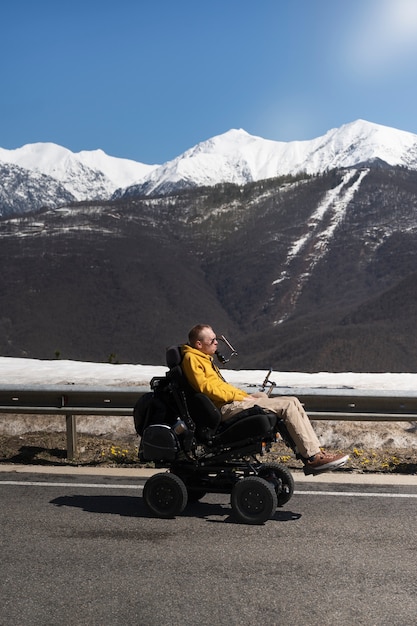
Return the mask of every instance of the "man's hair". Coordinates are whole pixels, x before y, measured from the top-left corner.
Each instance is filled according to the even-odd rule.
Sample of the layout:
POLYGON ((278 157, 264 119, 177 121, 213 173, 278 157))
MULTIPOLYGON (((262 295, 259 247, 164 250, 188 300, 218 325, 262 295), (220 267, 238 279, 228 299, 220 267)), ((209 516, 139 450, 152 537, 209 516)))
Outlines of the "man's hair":
POLYGON ((188 337, 189 345, 193 348, 196 342, 201 340, 202 334, 205 329, 211 329, 211 326, 207 324, 196 324, 189 332, 188 337))

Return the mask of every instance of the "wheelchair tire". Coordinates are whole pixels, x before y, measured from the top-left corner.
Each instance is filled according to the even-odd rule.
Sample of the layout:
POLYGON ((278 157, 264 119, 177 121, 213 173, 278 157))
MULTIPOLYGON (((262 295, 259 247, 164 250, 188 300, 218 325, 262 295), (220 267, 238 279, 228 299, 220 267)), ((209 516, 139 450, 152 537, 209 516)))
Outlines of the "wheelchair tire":
POLYGON ((156 516, 160 518, 172 518, 181 513, 184 509, 188 500, 187 490, 183 481, 177 475, 167 472, 156 474, 147 480, 144 486, 143 493, 144 500, 149 510, 156 516))
POLYGON ((231 505, 234 516, 238 522, 248 524, 262 524, 273 516, 277 507, 277 496, 274 487, 266 480, 257 476, 250 476, 242 479, 235 484, 232 490, 231 497, 231 505))
POLYGON ((272 484, 277 494, 278 507, 280 507, 287 503, 291 498, 294 492, 295 485, 293 476, 289 469, 285 466, 276 462, 270 462, 266 463, 262 463, 258 469, 258 475, 272 484))

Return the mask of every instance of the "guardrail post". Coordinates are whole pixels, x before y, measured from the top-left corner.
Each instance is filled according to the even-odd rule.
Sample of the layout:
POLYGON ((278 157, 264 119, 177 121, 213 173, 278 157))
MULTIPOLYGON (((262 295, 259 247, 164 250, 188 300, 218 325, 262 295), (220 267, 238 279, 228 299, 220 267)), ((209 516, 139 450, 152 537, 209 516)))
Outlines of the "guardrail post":
POLYGON ((71 414, 66 416, 66 424, 67 446, 67 459, 74 460, 77 455, 77 443, 76 420, 76 416, 71 414))

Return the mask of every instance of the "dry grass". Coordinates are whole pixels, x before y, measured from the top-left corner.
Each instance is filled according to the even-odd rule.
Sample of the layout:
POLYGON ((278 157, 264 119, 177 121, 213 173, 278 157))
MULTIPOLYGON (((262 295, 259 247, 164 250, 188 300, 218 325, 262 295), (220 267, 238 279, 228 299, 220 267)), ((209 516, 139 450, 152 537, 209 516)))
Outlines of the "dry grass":
MULTIPOLYGON (((138 458, 138 439, 134 434, 117 437, 78 434, 78 457, 70 462, 66 457, 66 433, 51 433, 41 432, 10 436, 0 435, 0 463, 42 465, 63 465, 141 467, 138 458)), ((339 471, 360 473, 367 472, 413 474, 417 473, 417 450, 413 447, 400 447, 384 446, 379 448, 361 447, 354 445, 347 449, 331 448, 327 447, 328 451, 349 453, 350 459, 347 465, 339 471)), ((264 457, 265 460, 279 461, 291 469, 301 469, 302 465, 282 442, 277 442, 264 457)))

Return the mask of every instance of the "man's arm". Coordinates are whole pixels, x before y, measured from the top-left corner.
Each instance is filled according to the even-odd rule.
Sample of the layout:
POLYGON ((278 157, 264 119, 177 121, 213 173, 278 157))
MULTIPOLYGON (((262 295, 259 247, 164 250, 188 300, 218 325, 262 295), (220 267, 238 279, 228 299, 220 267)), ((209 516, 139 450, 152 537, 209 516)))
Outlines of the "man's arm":
POLYGON ((209 361, 205 367, 195 358, 189 354, 185 354, 182 363, 182 369, 188 381, 194 390, 205 394, 219 407, 227 403, 234 401, 241 401, 248 397, 247 393, 228 383, 221 378, 209 361))

